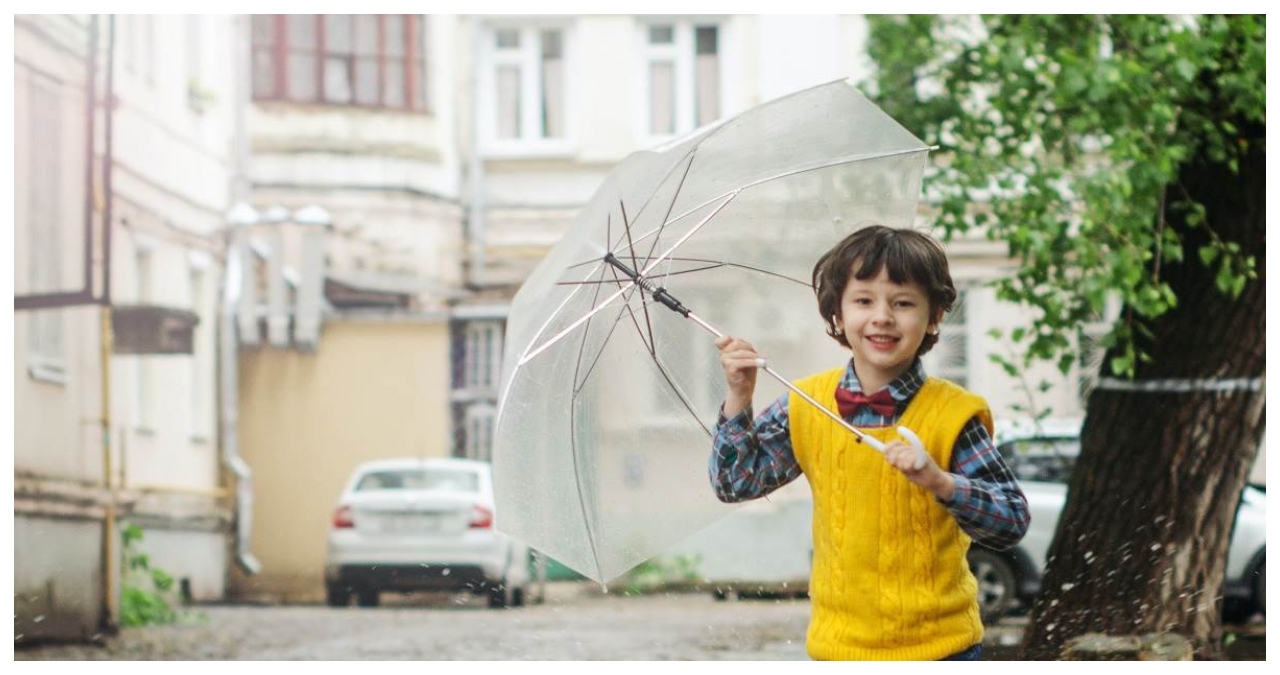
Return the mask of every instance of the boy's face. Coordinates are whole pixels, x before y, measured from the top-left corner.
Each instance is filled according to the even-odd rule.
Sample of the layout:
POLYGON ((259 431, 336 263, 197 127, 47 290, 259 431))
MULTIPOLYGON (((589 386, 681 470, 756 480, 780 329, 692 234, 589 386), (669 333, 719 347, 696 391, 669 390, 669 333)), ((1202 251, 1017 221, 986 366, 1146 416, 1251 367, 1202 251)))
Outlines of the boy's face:
POLYGON ((935 330, 925 289, 914 283, 899 285, 890 280, 887 269, 882 268, 874 278, 860 281, 851 274, 841 299, 841 314, 838 318, 854 356, 855 369, 864 390, 869 393, 881 388, 903 373, 910 367, 926 333, 935 330))

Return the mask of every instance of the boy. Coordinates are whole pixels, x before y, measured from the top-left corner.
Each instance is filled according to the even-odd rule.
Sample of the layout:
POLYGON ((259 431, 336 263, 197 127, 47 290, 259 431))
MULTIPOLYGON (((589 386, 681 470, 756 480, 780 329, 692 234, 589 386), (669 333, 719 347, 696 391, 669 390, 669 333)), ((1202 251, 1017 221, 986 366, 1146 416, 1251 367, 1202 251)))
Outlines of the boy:
POLYGON ((748 342, 728 336, 716 340, 729 389, 716 429, 711 460, 712 483, 721 501, 734 502, 762 497, 805 473, 813 493, 813 567, 810 584, 812 610, 806 649, 814 659, 902 660, 915 659, 979 659, 983 632, 977 604, 977 585, 965 559, 971 538, 1000 550, 1020 541, 1030 520, 1025 497, 992 444, 992 417, 985 400, 945 380, 926 378, 919 358, 937 343, 939 323, 957 298, 944 250, 930 237, 911 230, 872 226, 850 234, 814 265, 813 284, 828 335, 853 353, 849 365, 802 379, 795 385, 854 425, 887 444, 882 456, 796 395, 783 395, 752 422, 751 406, 759 356, 748 342), (922 439, 929 457, 922 468, 914 468, 916 452, 893 431, 901 423, 922 439))

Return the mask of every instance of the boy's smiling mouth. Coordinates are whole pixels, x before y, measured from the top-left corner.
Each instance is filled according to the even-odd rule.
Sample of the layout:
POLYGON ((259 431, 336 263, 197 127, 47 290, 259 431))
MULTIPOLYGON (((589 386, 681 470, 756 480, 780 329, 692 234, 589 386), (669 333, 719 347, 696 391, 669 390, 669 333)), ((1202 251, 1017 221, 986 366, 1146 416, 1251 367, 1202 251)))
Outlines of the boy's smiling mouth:
POLYGON ((893 336, 881 335, 867 335, 864 339, 874 347, 882 349, 888 349, 897 345, 901 338, 893 336))

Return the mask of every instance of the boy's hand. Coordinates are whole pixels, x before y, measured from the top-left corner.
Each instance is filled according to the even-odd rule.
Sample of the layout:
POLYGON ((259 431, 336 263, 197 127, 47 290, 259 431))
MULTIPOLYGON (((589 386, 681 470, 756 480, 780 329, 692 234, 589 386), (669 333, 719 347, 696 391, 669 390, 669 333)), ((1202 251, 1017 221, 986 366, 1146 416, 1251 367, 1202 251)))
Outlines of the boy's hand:
POLYGON ((954 481, 949 473, 941 470, 931 456, 925 453, 926 464, 918 470, 913 468, 918 455, 915 447, 898 439, 886 444, 884 455, 887 461, 898 470, 912 483, 930 492, 943 501, 949 501, 954 493, 954 481))
POLYGON ((728 336, 718 337, 715 343, 720 352, 720 358, 729 390, 723 411, 726 417, 732 417, 751 405, 757 375, 760 356, 749 342, 728 336))

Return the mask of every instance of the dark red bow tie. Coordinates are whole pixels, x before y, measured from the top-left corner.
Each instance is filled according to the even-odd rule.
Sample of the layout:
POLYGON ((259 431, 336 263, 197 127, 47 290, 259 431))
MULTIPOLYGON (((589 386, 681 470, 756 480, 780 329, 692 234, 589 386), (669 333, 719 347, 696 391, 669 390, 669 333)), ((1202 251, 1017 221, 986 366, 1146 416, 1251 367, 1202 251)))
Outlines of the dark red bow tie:
POLYGON ((841 416, 848 419, 862 406, 869 406, 873 412, 886 417, 892 417, 896 409, 896 402, 887 388, 881 390, 870 396, 860 392, 850 392, 842 388, 836 388, 836 399, 841 416))

